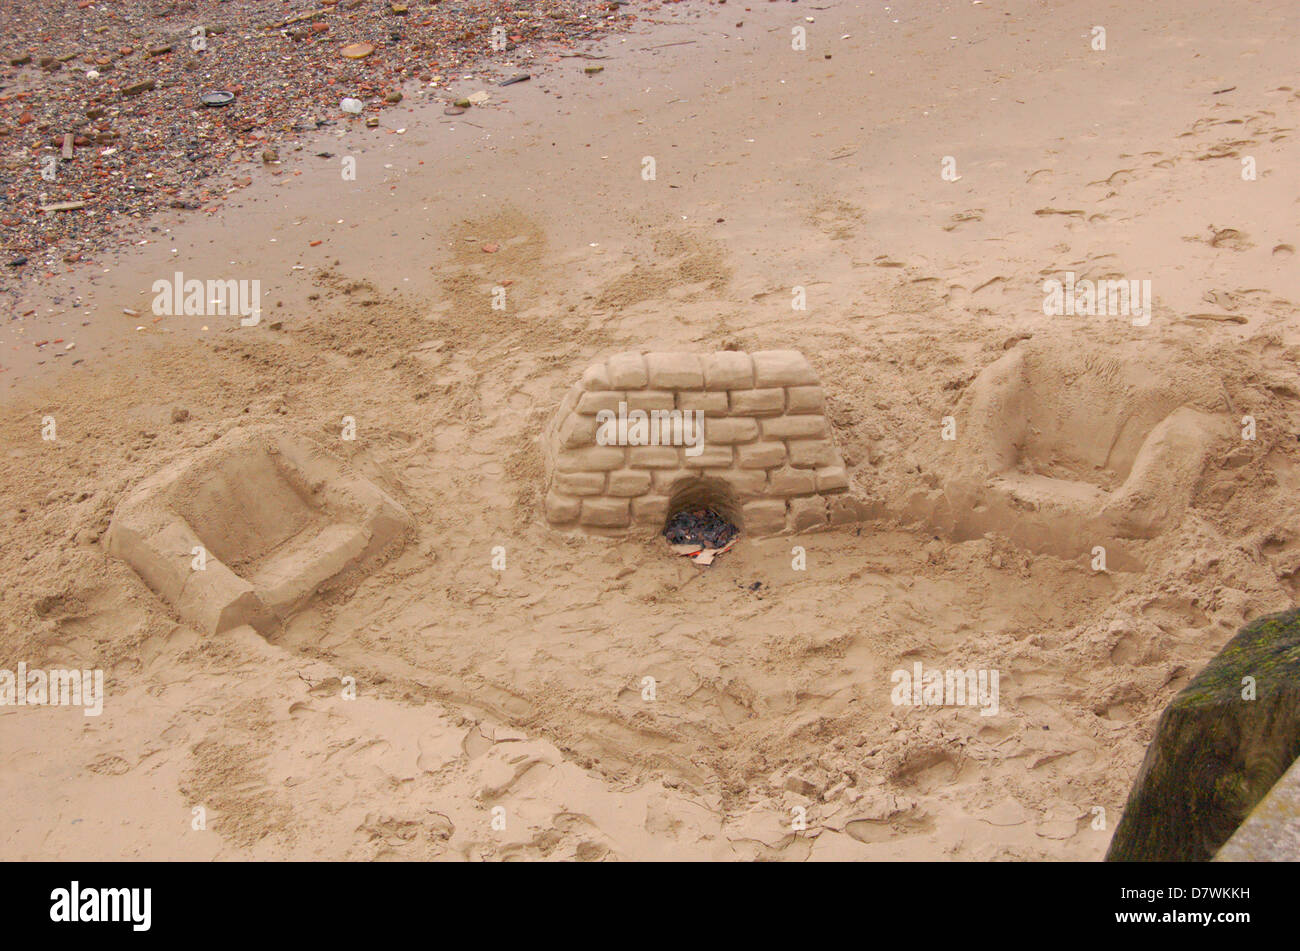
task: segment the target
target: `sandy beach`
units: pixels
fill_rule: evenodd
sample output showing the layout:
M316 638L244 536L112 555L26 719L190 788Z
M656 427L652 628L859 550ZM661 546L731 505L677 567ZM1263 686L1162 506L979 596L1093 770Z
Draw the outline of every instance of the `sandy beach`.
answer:
M0 705L0 859L638 860L1101 860L1160 711L1247 620L1295 606L1300 586L1300 216L1294 4L1063 2L692 2L631 5L601 39L535 48L524 83L408 78L401 103L277 142L274 163L248 156L230 175L251 179L211 212L167 208L119 227L130 243L8 283L1 345L0 668L103 670L102 714L49 705ZM547 431L587 368L616 354L800 351L816 375L854 518L763 538L750 531L706 569L674 555L656 531L594 534L549 525ZM401 542L301 599L282 623L203 631L121 555L126 504L159 473L181 472L251 431L281 433L330 457L406 514ZM260 485L226 469L229 493L181 479L178 495L225 540L212 548L236 575L326 525L318 511L258 529ZM897 686L920 669L996 672L996 704L926 702ZM193 279L257 283L258 318L182 312ZM1089 288L1112 279L1138 290L1119 313L1089 301Z

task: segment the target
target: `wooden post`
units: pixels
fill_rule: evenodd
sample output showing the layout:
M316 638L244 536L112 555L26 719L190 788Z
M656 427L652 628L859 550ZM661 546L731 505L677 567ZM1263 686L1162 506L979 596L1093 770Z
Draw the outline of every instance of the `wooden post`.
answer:
M1300 754L1300 608L1260 618L1243 627L1213 660L1176 696L1162 714L1107 853L1107 861L1209 861Z

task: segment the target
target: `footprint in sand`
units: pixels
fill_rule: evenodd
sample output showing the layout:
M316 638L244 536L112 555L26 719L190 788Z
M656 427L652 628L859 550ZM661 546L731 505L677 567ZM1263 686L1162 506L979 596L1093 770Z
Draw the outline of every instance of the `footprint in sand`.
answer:
M907 751L901 760L890 773L889 780L897 785L917 790L925 794L952 783L957 779L962 764L957 756L945 750L932 747L922 747Z
M951 223L943 227L943 231L950 232L954 230L962 224L968 222L978 222L983 220L984 209L968 209L951 216Z
M1208 225L1211 235L1207 242L1213 248L1225 248L1235 251L1243 251L1254 246L1245 233L1233 228L1217 229L1212 225Z
M464 755L469 759L473 759L484 753L494 745L490 738L483 735L478 725L473 725L466 731L461 744ZM421 748L421 759L424 759L425 751ZM418 762L422 769L426 767Z
M1252 139L1245 139L1221 142L1211 146L1209 150L1196 156L1196 161L1202 161L1218 159L1239 157L1241 148L1257 145L1256 141Z
M1121 169L1114 172L1105 179L1087 183L1091 186L1096 186L1105 185L1113 188L1117 188L1131 182L1135 177L1135 169Z
M85 767L90 771L97 774L119 776L128 772L133 768L129 762L120 756L110 754L101 757Z
M874 258L872 264L877 267L900 268L905 266L903 262L893 260L884 255Z
M1084 218L1086 214L1083 210L1075 209L1059 209L1048 207L1035 210L1034 214L1041 217L1058 215L1062 216Z
M1007 279L1001 275L997 275L981 283L971 291L972 295L977 295L987 290L991 290L1002 291L1007 283Z

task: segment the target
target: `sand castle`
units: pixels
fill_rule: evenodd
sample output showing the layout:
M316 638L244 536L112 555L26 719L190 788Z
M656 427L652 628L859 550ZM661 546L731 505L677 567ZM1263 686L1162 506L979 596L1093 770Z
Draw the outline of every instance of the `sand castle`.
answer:
M826 399L816 373L803 354L791 349L753 352L725 351L703 354L660 352L615 354L588 367L566 395L542 438L549 480L544 512L551 526L609 535L640 528L659 529L674 512L693 506L710 506L754 537L814 529L860 519L860 505L847 494L849 480L824 412Z

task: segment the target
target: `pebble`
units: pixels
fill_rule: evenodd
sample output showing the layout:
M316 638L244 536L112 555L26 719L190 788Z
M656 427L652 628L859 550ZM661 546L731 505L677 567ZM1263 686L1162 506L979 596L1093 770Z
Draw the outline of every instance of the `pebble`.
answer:
M375 48L373 44L364 42L350 44L342 48L341 55L349 59L361 59L369 56L374 52Z

